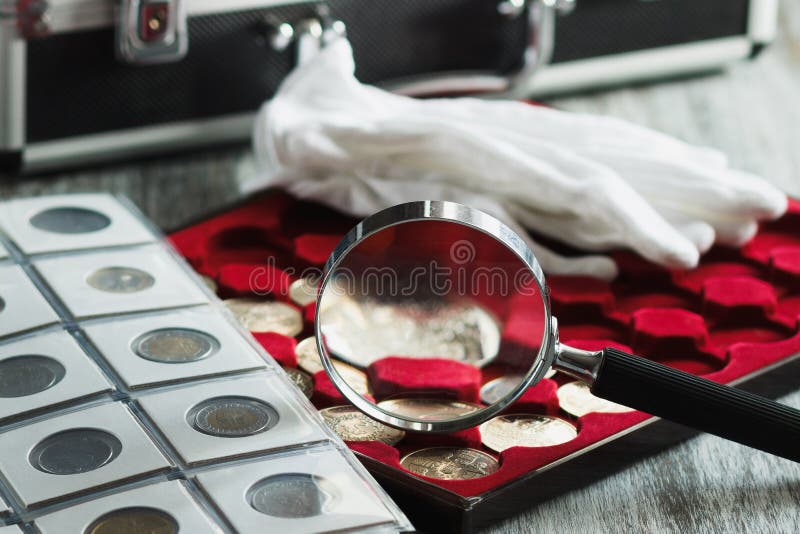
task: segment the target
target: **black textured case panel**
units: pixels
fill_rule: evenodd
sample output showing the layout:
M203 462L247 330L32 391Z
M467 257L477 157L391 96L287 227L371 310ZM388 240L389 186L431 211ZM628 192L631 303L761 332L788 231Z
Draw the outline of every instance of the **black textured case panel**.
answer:
M671 0L667 2L658 2L639 0L577 0L577 7L570 15L559 18L556 31L556 44L552 62L557 63L640 50L747 34L749 0Z
M314 16L313 4L296 4L274 8L189 18L189 52L181 62L148 66L135 66L119 63L114 56L114 31L110 29L64 34L28 42L27 143L87 134L239 113L257 109L273 92L295 63L291 48L278 53L267 45L268 21L297 21ZM501 72L519 68L528 38L525 16L510 21L498 14L494 1L478 0L430 0L409 2L393 0L336 0L329 2L332 17L344 21L355 51L359 78L368 83L441 71L470 70Z

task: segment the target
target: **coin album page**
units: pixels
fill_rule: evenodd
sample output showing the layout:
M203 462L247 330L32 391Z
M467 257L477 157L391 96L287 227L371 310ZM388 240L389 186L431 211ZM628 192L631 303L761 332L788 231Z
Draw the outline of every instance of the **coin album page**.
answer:
M44 534L126 532L135 527L158 533L317 532L336 529L396 532L413 530L411 524L309 402L307 377L284 371L271 354L242 327L243 318L232 306L226 306L129 201L104 194L80 194L0 201L0 533L21 532ZM304 329L299 307L264 299L258 304L271 313L270 327L280 331Z

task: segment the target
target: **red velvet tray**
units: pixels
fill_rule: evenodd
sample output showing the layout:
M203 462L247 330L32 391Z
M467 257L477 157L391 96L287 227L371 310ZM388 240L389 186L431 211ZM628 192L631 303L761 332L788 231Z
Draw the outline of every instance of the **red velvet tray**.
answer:
M622 269L619 278L611 283L580 277L548 277L553 313L558 318L561 341L590 351L611 345L723 383L737 383L800 354L800 202L791 202L789 213L780 220L763 225L756 237L741 250L717 247L704 256L700 267L688 272L671 272L650 264L627 252L613 254ZM427 523L413 508L424 508L424 516L439 511L438 519L449 526L467 530L529 505L537 493L528 491L533 476L548 472L551 494L569 488L556 473L575 472L564 467L583 454L626 434L656 420L641 412L610 414L591 413L576 419L560 409L556 393L558 386L571 379L559 374L532 387L509 412L554 414L572 420L580 430L576 439L558 446L533 448L515 447L496 455L502 467L495 474L472 480L446 481L422 477L403 470L398 461L406 452L434 445L461 445L483 449L477 428L449 435L409 435L395 447L375 442L349 444L367 465L406 509L413 521ZM198 272L216 280L221 298L252 296L253 274L258 273L258 288L264 297L289 302L288 285L307 268L320 268L341 237L357 221L315 204L300 202L281 193L269 192L170 235L172 242ZM296 340L276 333L256 334L256 339L284 366L296 366L295 342L313 333L314 304L304 308L305 329ZM322 371L316 375L312 402L319 408L346 403ZM587 483L596 469L576 483Z

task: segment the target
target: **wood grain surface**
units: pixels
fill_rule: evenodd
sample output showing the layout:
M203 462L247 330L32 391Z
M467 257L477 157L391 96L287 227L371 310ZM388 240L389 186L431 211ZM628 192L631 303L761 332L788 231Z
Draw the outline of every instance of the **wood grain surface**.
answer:
M544 503L487 530L492 533L557 532L800 532L800 466L705 434L644 459L610 477ZM714 146L727 152L735 166L763 175L800 198L800 1L784 0L779 41L754 62L736 64L723 74L553 100L553 104L565 109L608 114L630 119L695 143ZM0 197L101 190L126 194L161 227L169 230L236 200L240 164L247 154L246 147L224 151L159 159L99 169L0 182ZM779 400L800 408L800 390ZM800 385L800 372L785 370L796 375L783 378Z

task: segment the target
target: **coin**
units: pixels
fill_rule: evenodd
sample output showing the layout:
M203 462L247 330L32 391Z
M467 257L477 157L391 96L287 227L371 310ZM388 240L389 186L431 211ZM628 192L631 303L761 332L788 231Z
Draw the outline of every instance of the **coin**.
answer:
M109 433L98 429L85 428L67 430L53 434L44 439L35 446L29 455L29 462L36 469L43 472L56 475L68 475L88 472L99 468L115 460L119 455L122 449L122 445L118 438Z
M307 277L301 277L290 284L289 289L289 298L296 304L303 307L316 301L319 280L317 278Z
M206 275L201 275L201 278L203 282L207 287L209 289L214 293L216 294L218 290L218 286L215 280L212 278Z
M300 333L303 327L303 320L301 314L296 308L284 303L246 298L225 300L224 302L242 326L252 332L273 332L292 337Z
M155 278L143 270L127 267L108 267L97 270L87 278L87 283L92 287L101 291L112 293L122 293L124 294L138 292L149 288L153 286L155 282Z
M481 387L480 392L481 401L488 406L496 403L510 393L520 384L524 377L521 375L507 375L495 379L488 382ZM544 376L544 378L551 378L557 372L553 369L549 369Z
M405 432L382 424L368 417L353 406L336 406L321 410L320 413L330 428L341 438L346 441L380 441L392 446L396 444L405 436Z
M483 409L484 408L476 404L458 401L418 398L400 398L381 401L377 406L389 413L411 418L429 421L436 421L452 419Z
M318 350L315 337L311 336L302 340L295 346L295 352L298 362L298 366L308 373L312 375L324 370Z
M85 530L83 534L177 534L179 530L178 522L169 514L159 509L147 507L130 507L114 510L105 514L97 519Z
M324 370L318 350L315 337L309 337L300 341L295 348L295 352L298 362L300 368L313 375ZM343 362L332 360L334 366L341 377L345 380L348 385L361 395L369 394L370 389L368 379L365 373L354 367Z
M289 367L284 367L284 370L292 382L306 397L310 399L314 391L313 379L309 374L301 370Z
M201 331L183 328L165 328L148 332L138 337L132 344L134 353L145 359L163 363L182 363L196 361L209 357L219 349L219 342L212 336Z
M457 480L478 478L492 474L499 469L499 463L491 456L481 451L469 448L445 447L435 447L419 450L411 453L402 458L400 462L401 466L411 472L427 477L448 480Z
M570 423L558 418L540 415L528 414L513 414L495 417L480 426L481 437L484 445L493 450L500 452L515 446L534 447L552 446L568 442L577 437L577 429Z
M58 207L44 210L38 213L29 219L30 224L36 228L50 232L65 234L76 234L96 232L111 225L111 220L105 215L93 210L77 207Z
M275 517L288 518L304 518L316 516L326 512L339 497L339 493L334 485L328 480L318 476L302 473L288 473L271 476L257 482L247 491L247 498L252 508L261 513Z
M338 296L318 311L319 322L325 325L325 334L330 352L345 361L362 368L368 367L372 362L387 356L397 356L427 358L434 357L450 359L476 366L486 365L496 357L499 351L501 336L499 322L485 309L472 301L452 302L382 302L374 300L357 301L347 296Z
M46 390L54 386L61 381L66 374L66 370L62 364L53 358L37 355L25 355L8 358L0 361L0 397L5 398L21 397L35 394Z
M206 400L195 406L189 413L189 421L196 430L206 434L218 437L243 437L265 432L277 424L279 417L277 411L267 403L256 399L243 397L230 396L228 397L218 397Z
M576 381L565 384L558 388L557 395L561 408L572 415L579 417L591 412L610 413L621 413L635 411L628 407L605 400L597 397L592 394L588 385L580 381Z

